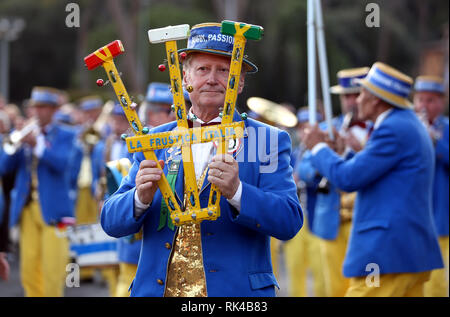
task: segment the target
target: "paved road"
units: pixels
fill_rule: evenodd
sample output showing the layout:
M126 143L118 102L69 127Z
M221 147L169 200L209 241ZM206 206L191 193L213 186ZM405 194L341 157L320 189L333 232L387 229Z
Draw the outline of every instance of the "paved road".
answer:
M81 281L80 287L66 287L64 297L108 297L109 295L108 287L102 279L100 274L98 271L91 283ZM0 280L0 297L23 297L24 295L20 280L19 265L19 260L17 254L17 250L9 255L10 265L11 269L9 281ZM288 278L286 275L284 256L280 255L279 269L280 269L278 280L280 286L280 290L277 290L277 296L283 297L288 296Z
M9 254L10 270L10 276L8 281L0 280L0 297L24 297L24 292L20 281L19 264L19 260L17 256L17 252L13 252ZM82 281L80 283L80 287L65 287L64 297L109 297L109 292L107 286L102 280L100 274L96 274L92 282L87 283Z

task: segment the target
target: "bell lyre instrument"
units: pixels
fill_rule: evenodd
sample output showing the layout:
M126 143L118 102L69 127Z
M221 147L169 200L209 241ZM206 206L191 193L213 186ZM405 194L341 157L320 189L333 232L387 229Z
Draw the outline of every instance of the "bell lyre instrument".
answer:
M130 123L136 136L125 137L129 153L143 152L145 158L158 162L154 150L172 147L181 147L182 162L185 176L185 194L186 200L182 209L178 203L164 174L158 182L158 186L168 209L172 223L177 226L193 223L199 223L204 220L216 220L220 215L220 190L212 184L207 208L201 208L194 167L192 159L192 144L218 141L217 154L224 154L229 140L243 137L244 131L244 121L233 122L233 118L238 86L244 54L244 48L247 39L261 39L263 32L263 27L229 21L222 21L221 33L234 36L234 43L226 94L222 112L222 121L220 125L194 128L189 129L180 68L180 63L176 41L188 38L190 28L188 24L149 30L148 34L150 43L165 43L173 102L172 110L176 113L177 129L172 131L148 134L149 129L142 126L131 103L127 93L113 62L113 57L123 53L124 49L119 40L102 48L85 58L86 64L90 70L102 65L107 73L111 83Z

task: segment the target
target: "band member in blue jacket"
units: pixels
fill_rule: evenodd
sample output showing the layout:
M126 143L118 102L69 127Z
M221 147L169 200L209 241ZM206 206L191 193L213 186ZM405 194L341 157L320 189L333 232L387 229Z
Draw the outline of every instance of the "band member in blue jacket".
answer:
M385 64L377 62L372 67L367 76L358 82L362 85L362 90L357 100L359 119L374 121L374 128L364 149L348 160L342 159L325 144L325 134L315 127L306 133L305 142L307 147L312 150L312 162L319 172L344 191L357 191L351 235L343 267L344 276L351 277L350 284L345 296L423 296L423 284L429 279L430 271L443 266L431 209L431 196L434 168L434 155L431 141L424 127L411 109L411 104L407 99L412 87L413 79Z
M156 162L144 159L141 153L135 155L129 175L125 178L117 192L105 202L101 215L102 226L108 234L118 237L136 233L143 227L143 244L136 276L131 289L131 296L274 296L277 282L273 274L270 256L270 236L285 240L293 238L302 226L302 213L297 196L290 163L291 142L288 133L247 118L245 122L246 137L233 144L225 156L216 156L214 144L208 143L193 146L193 160L200 191L200 202L202 207L206 207L212 182L216 184L222 192L220 206L222 215L216 220L173 228L166 214L161 213L161 194L156 184L161 172L155 167ZM233 41L233 37L221 35L219 23L206 23L192 27L187 48L182 50L188 54L183 63L183 83L193 87L190 97L192 103L191 114L196 114L195 125L217 123L221 121L219 114L225 98ZM166 175L169 169L178 171L174 189L177 197L183 197L183 172L179 147L155 151ZM256 66L245 58L238 93L243 91L246 73L258 71ZM176 128L176 123L172 122L156 128L150 132L170 131ZM242 120L240 115L235 111L234 121Z
M312 227L312 231L319 239L320 254L322 258L326 295L332 297L339 297L344 295L348 287L348 279L342 275L342 265L344 260L350 232L355 193L349 193L342 191L332 182L321 176L312 163L311 152L307 151L299 165L300 177L308 184L314 184L318 175L320 179L316 185L317 197L315 207L315 217ZM355 81L365 77L369 70L368 66L341 70L337 73L338 85L332 86L329 90L334 94L338 94L341 106L341 114L332 120L333 129L337 132L335 136L335 144L342 144L339 146L342 158L348 158L356 152L361 150L367 139L367 128L364 122L357 119L357 105L356 100L359 95L360 87ZM324 130L328 129L325 121L319 125Z
M433 142L435 151L435 169L433 191L433 210L434 218L439 238L439 242L446 269L434 270L431 275L430 281L425 284L425 296L448 296L448 271L449 249L449 145L449 119L443 115L445 108L445 90L442 78L431 76L419 76L416 80L414 88L414 105L420 119L421 117L425 125Z
M21 277L26 296L63 296L66 268L69 258L69 248L67 239L63 234L57 235L58 231L55 226L74 216L74 206L69 198L70 184L69 166L70 156L73 151L75 132L52 122L53 115L58 109L62 101L62 93L56 89L44 87L34 87L31 94L30 107L37 122L33 131L24 138L22 146L14 153L7 154L3 152L0 158L0 175L8 171L17 170L15 186L11 193L10 226L20 224L20 263Z
M147 126L152 128L171 121L175 118L171 108L173 101L173 97L170 89L170 85L165 83L153 82L148 85L145 101L141 105L140 112ZM129 287L133 280L136 274L142 242L142 234L135 234L118 239L118 255L120 270L115 296L120 297L129 296ZM111 171L118 175L126 176L128 172L123 163L120 164L122 173L119 173L119 170ZM119 165L115 164L109 164L111 169ZM120 185L120 180L117 184Z

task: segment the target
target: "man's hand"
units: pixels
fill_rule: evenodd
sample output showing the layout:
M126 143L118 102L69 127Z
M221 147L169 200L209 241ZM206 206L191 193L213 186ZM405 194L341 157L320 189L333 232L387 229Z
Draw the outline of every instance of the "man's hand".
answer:
M317 144L322 142L326 142L326 137L327 137L325 132L321 131L317 124L313 126L308 126L304 131L303 142L308 149L310 150Z
M225 198L230 199L234 196L238 188L240 183L239 174L239 169L238 164L231 155L227 154L222 155L217 155L213 157L211 163L209 164L208 181L217 186L220 190L222 194Z
M135 179L137 194L140 201L144 204L150 204L152 201L155 193L158 188L157 182L161 179L163 171L157 167L157 163L152 160L145 160L140 163L139 170L136 175L136 179ZM159 163L162 169L164 168L164 161L160 159Z
M345 141L346 145L350 147L353 151L357 152L361 151L363 147L359 140L354 136L352 132L348 132L345 138Z

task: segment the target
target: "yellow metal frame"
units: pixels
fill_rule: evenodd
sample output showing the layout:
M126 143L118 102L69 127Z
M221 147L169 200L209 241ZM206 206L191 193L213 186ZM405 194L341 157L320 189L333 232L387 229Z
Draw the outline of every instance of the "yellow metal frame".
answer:
M216 220L220 215L220 198L221 194L217 186L212 184L207 208L201 208L194 167L191 144L218 141L218 155L227 153L227 142L231 139L244 137L244 122L233 122L233 118L238 90L246 40L244 34L251 26L235 23L236 30L225 99L222 115L222 121L220 125L189 129L179 62L176 41L166 41L165 45L170 75L170 79L178 130L148 135L144 131L136 112L131 106L131 101L114 63L112 55L106 46L93 53L103 61L102 65L130 124L136 136L125 138L129 152L143 152L145 159L157 161L157 168L162 169L153 150L181 146L181 150L185 179L185 207L183 211L179 206L164 174L158 184L160 190L169 210L171 219L174 225L179 226L192 223L199 223L204 220ZM101 49L106 55L102 54Z
M144 135L143 131L143 127L139 119L136 111L131 106L131 100L118 72L114 62L113 57L106 45L104 47L93 53L103 61L102 67L104 68L110 82L119 101L122 106L127 119L131 126L137 136ZM164 200L171 211L172 212L182 212L176 201L175 197L163 172L161 179L157 183L161 191ZM146 160L154 160L157 164L158 169L162 169L153 150L142 151ZM104 55L99 51L103 50L106 55Z

